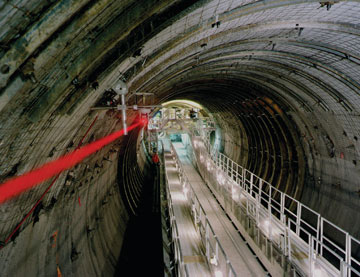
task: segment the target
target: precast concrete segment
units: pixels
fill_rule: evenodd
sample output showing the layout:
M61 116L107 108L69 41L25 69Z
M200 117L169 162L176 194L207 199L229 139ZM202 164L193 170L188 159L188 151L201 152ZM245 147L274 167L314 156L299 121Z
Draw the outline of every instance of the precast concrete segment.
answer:
M64 24L48 39L40 46L45 49L35 56L34 63L34 76L41 84L36 84L26 83L20 88L21 82L24 82L20 76L15 77L15 81L11 81L0 97L0 111L15 95L13 94L21 89L25 91L30 90L29 86L34 86L46 88L49 90L52 86L54 81L69 76L65 71L73 65L73 61L84 49L91 48L94 40L101 40L100 36L103 35L102 29L104 29L107 24L104 19L111 21L127 8L131 4L132 0L117 1L104 0L100 1L93 1L85 6L71 21L69 20ZM77 88L73 91L70 86L66 88L64 94L71 94L67 97L66 102L58 111L67 110L74 107L74 103L82 102L91 90L84 86ZM82 81L80 78L86 72L77 69L76 77ZM69 79L65 78L65 82L70 82L74 77ZM96 50L102 53L107 51L101 50ZM79 51L79 45L81 45L81 51ZM52 94L52 90L46 92ZM33 93L37 94L36 89Z
M166 7L171 1L163 1L160 3L153 0L145 0L147 1L137 2L132 6L131 6L128 12L121 14L101 33L101 37L94 41L88 49L75 58L73 62L67 69L66 75L59 78L53 86L50 91L40 96L37 100L30 113L29 118L32 122L37 122L55 103L74 79L80 74L83 74L92 68L95 67L97 62L104 57L107 51L115 46L117 42L121 41L123 39L139 24L143 21L146 16L150 16ZM139 21L135 21L136 18Z
M199 233L195 228L191 214L191 209L183 193L182 188L173 158L173 156L170 151L168 143L164 143L165 149L164 155L165 161L165 168L168 179L168 183L172 201L175 218L179 233L179 239L184 262L190 276L213 276L205 254L205 248L203 244Z
M91 183L78 183L65 187L58 196L58 200L53 208L47 207L40 212L38 223L31 222L23 227L16 239L10 241L8 246L0 251L1 276L57 276L57 265L59 268L62 276L114 276L115 266L124 241L124 235L128 220L128 215L120 194L116 180L117 164L117 153L112 153L108 158L112 161L104 161L104 167L96 171L87 171L85 178L92 178ZM81 166L98 161L98 155L93 155ZM73 255L71 259L72 243L79 255ZM102 149L99 155L107 155L107 150ZM80 196L81 206L77 203ZM75 188L74 194L70 193Z
M57 180L59 176L60 172L59 174L55 176L55 177L51 183L44 192L39 199L31 209L25 216L21 221L15 228L7 238L5 239L4 244L5 245L7 244L12 237L19 229L21 226L26 220L33 212L54 184ZM97 120L98 116L96 116L86 132L85 133L79 143L76 149L76 150L80 148L84 140L87 136L89 132L93 127L95 123ZM0 249L4 248L2 247L4 246L0 246ZM80 204L80 197L79 199L79 206Z
M168 32L168 37L161 40L164 43L162 51L153 52L158 56L150 58L156 62L155 66L166 59L173 60L175 56L181 56L177 58L182 60L185 54L188 56L198 55L208 51L204 49L199 51L200 43L211 43L211 49L216 49L220 47L223 51L224 45L219 46L216 40L224 37L228 34L232 36L231 39L226 39L228 46L232 45L232 40L237 39L237 32L242 38L242 33L248 32L252 39L255 33L259 31L259 36L266 32L284 28L290 30L311 29L323 31L328 31L330 30L340 36L340 33L346 33L353 34L358 33L356 26L348 23L344 24L338 22L328 21L324 22L314 19L314 22L304 21L300 19L296 20L291 20L291 18L281 21L276 18L275 9L272 15L273 19L261 14L256 15L260 10L268 13L277 5L279 10L282 5L281 9L288 9L289 13L297 9L296 5L306 1L266 1L266 3L250 5L244 5L244 7L237 8L239 12L250 8L253 17L246 17L247 13L243 13L233 12L237 9L225 13L235 13L239 19L236 23L228 24L229 28L225 27L216 32L211 30L210 26L213 21L209 20L195 26L190 26L183 31L186 33L179 37L175 32ZM226 16L221 20L222 25L228 23L230 19L226 20ZM350 50L344 48L344 54L347 53L351 56L352 54ZM153 69L154 65L147 66L147 71ZM269 41L275 36L271 33ZM313 41L308 40L307 43L312 45ZM204 31L204 36L197 34ZM310 11L316 11L315 5L311 5L315 7ZM194 42L193 36L199 41ZM307 1L315 4L317 1ZM346 6L340 8L346 11ZM171 48L171 54L165 52L170 50ZM143 73L136 74L141 77ZM307 39L302 37L300 41ZM179 55L178 51L182 51L181 55ZM244 37L241 41L247 40ZM258 9L253 9L255 5ZM299 39L294 36L294 40ZM176 46L176 51L172 51ZM271 21L265 23L262 21ZM179 44L185 44L180 47ZM331 44L327 47L333 47ZM277 36L274 37L276 42ZM156 48L160 48L158 44ZM149 80L150 78L144 78Z
M187 156L186 151L182 143L173 143L177 152L185 173L199 201L204 209L210 224L214 231L228 258L235 271L238 276L264 276L267 274L254 255L249 249L246 244L242 239L239 234L226 215L214 198L210 191L199 174L195 169L193 165Z
M298 133L293 127L291 121L287 116L285 110L290 108L290 105L286 105L277 99L269 99L266 93L253 87L251 91L242 91L240 82L237 86L234 84L228 85L209 81L209 89L197 87L197 99L189 93L183 94L207 106L211 112L217 115L223 114L224 118L218 121L219 124L226 137L230 137L235 136L238 131L241 136L246 136L247 140L240 143L241 148L245 150L244 145L248 144L247 153L240 156L233 156L233 143L237 143L238 139L236 137L226 139L225 144L230 149L225 149L225 153L236 159L243 159L242 165L252 169L260 176L274 183L277 188L285 191L296 198L300 198L303 185L304 171L305 164L303 160L303 153L301 148L297 147L300 143L298 140ZM236 125L243 126L242 130L236 131ZM224 94L220 97L216 93L224 90Z
M120 130L99 140L78 149L54 161L47 163L40 167L23 175L11 179L0 185L0 203L2 203L9 199L18 195L25 191L58 174L61 172L74 166L90 155L101 149L103 147L112 142L124 134L124 130ZM129 131L137 127L140 123L136 123L127 128Z
M59 2L52 8L35 24L27 31L25 35L17 40L15 44L0 60L0 66L8 66L8 73L0 73L0 88L5 87L10 77L27 58L48 38L63 24L74 14L91 0L82 0L78 1L72 0L63 0Z
M277 165L271 155L284 152L277 151L276 135L264 139L268 146L255 137L275 133L272 120L265 118L250 118L251 111L242 107L231 92L236 88L242 99L249 96L241 91L253 93L255 83L273 101L285 104L281 107L292 119L300 141L295 148L305 147L304 168L309 168L303 182L293 182L293 189L299 189L304 182L304 202L337 223L344 223L340 226L359 238L359 228L352 223L358 218L359 196L359 148L360 128L358 115L360 89L359 60L359 20L360 4L359 0L334 2L329 10L320 4L333 1L305 0L234 0L192 1L191 8L197 6L195 10L173 9L174 5L181 5L191 1L173 1L168 5L169 13L164 19L162 12L142 17L142 23L132 15L132 24L137 25L131 33L109 47L104 43L88 56L84 54L94 39L103 40L107 27L117 23L125 7L141 1L130 0L114 1L91 1L82 1L85 5L72 15L51 34L32 50L19 60L18 70L12 74L0 96L1 119L0 124L1 169L0 177L12 172L21 161L18 172L23 172L45 161L50 150L56 146L55 157L61 155L76 132L69 131L80 122L81 115L86 114L97 98L120 76L125 76L131 91L142 90L155 93L155 103L172 97L198 99L218 116L224 136L225 149L240 164L249 164L259 170L259 162L266 163L258 173L268 172L269 181L274 178L272 167ZM30 29L39 23L43 24L43 17L63 1L33 0L2 1L0 5L0 22L4 22L0 31L0 59L13 50ZM15 200L2 205L1 232L4 239L44 190L39 186ZM33 83L21 75L22 68L32 57L36 58L34 74L39 83ZM84 267L102 262L98 254L103 243L96 242L92 258L85 258ZM44 109L39 115L39 122L31 127L27 120L36 108ZM36 103L39 97L48 93L54 96L55 102ZM120 38L130 25L111 28ZM70 83L76 75L84 87L77 89ZM53 111L62 124L45 124L47 119L53 120ZM49 223L61 222L62 212L56 211L59 218L49 219ZM95 79L101 86L94 92L90 85ZM328 145L334 148L333 159L327 153ZM104 130L97 127L94 136L99 137ZM31 249L37 246L38 238L29 243ZM134 51L141 48L141 55L133 58ZM28 257L14 254L18 262ZM64 183L61 176L53 189ZM289 172L289 178L296 178L297 172ZM41 125L46 130L34 135ZM8 68L0 63L0 70L6 72ZM264 126L264 132L251 129ZM216 85L220 81L232 86ZM50 203L52 192L44 202ZM236 84L235 80L241 80L244 85ZM68 113L69 109L77 109L73 114ZM55 132L48 128L63 128ZM38 5L43 5L43 9L34 9ZM236 126L246 121L241 129ZM81 196L81 207L86 205ZM105 8L94 9L98 4ZM66 201L61 198L61 204L66 205ZM211 27L218 20L220 25ZM31 40L31 48L37 41ZM282 159L278 165L286 165ZM68 69L71 74L65 79ZM238 141L244 135L249 137ZM69 14L75 11L70 7Z
M149 82L153 83L157 83L157 87L185 79L187 80L201 77L202 78L211 73L216 74L219 76L233 74L237 77L245 72L254 71L258 74L270 76L267 83L281 79L287 82L296 83L301 97L301 91L309 91L310 89L318 91L326 98L330 96L328 101L321 101L325 103L333 100L335 103L341 99L351 111L355 109L348 100L350 93L358 93L359 84L347 75L330 65L314 59L293 53L284 51L256 50L244 50L228 49L228 45L222 45L223 49L220 57L217 53L207 53L212 55L202 59L199 65L195 64L194 59L187 58L166 66L162 64L163 71L157 72L156 78L151 77ZM344 91L339 91L334 87L335 83L344 87ZM308 71L316 68L316 74ZM331 79L332 83L326 82L327 79ZM311 86L307 85L305 81L309 82Z

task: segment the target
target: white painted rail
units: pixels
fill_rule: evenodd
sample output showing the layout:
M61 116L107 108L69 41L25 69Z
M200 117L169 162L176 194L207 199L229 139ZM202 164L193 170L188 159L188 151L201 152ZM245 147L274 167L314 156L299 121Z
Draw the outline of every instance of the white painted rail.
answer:
M225 199L223 204L228 205L230 211L241 213L252 220L253 230L258 229L260 233L254 236L254 241L262 248L261 235L265 236L272 244L272 252L274 247L282 255L281 259L277 257L280 266L284 268L284 260L290 261L293 274L305 276L360 276L360 259L353 254L360 249L360 242L343 230L324 218L319 214L292 197L282 192L272 185L241 166L220 152L211 148L208 139L198 135L201 131L194 131L191 135L191 142L200 172L205 180ZM270 259L275 259L270 254Z
M226 253L217 236L212 226L209 221L206 213L195 193L191 184L183 168L174 146L171 143L171 151L172 155L174 155L177 168L185 197L187 197L192 206L192 211L195 223L198 229L205 246L206 250L206 256L209 262L216 261L217 265L218 263L219 273L223 274L220 276L225 276L230 277L237 276L235 272L231 263L230 263Z

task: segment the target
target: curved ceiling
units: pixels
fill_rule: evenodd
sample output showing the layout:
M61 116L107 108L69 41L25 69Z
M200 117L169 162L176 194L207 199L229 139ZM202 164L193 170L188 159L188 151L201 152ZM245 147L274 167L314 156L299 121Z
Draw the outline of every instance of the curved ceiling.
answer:
M360 236L359 232L352 223L360 206L359 196L360 126L359 114L360 100L360 1L278 0L184 0L170 1L60 0L11 0L0 2L0 170L1 180L20 174L68 151L73 147L93 121L97 112L90 109L100 101L105 101L111 88L118 79L124 79L129 87L128 104L134 104L134 93L154 93L156 103L182 98L199 102L214 115L224 133L223 142L224 152L261 176L301 200L356 236ZM0 234L6 234L39 197L44 187L38 187L18 199L0 206L7 215L7 225ZM119 127L120 114L100 112L91 139L100 137ZM50 192L48 201L61 190ZM136 116L134 112L129 114L130 120ZM348 214L354 215L352 220L346 219ZM21 210L11 210L19 205Z

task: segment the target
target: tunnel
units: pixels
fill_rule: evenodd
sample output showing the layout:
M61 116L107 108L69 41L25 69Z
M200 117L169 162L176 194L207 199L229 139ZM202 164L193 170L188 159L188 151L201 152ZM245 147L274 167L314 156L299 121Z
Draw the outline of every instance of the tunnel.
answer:
M128 127L139 121L138 105L151 107L150 118L159 110L160 105L170 101L192 101L199 104L216 121L216 129L209 139L223 154L321 215L356 239L360 239L360 229L357 223L360 219L360 75L360 2L356 0L323 1L317 0L123 0L1 0L0 8L0 183L21 175L123 128L124 115L121 111L121 102L113 87L120 80L127 85L126 104L126 121ZM76 165L0 204L0 276L144 276L136 271L146 268L156 276L163 273L161 237L150 226L162 226L158 218L148 214L149 196L154 193L150 156L142 146L144 128L139 125ZM360 257L360 248L351 250Z

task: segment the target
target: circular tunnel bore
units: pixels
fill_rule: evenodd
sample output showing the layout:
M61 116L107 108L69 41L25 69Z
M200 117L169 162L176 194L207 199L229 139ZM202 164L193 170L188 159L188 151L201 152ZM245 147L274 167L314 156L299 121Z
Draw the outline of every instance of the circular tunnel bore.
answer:
M175 1L78 1L70 7L67 1L21 0L17 6L5 1L0 6L2 14L2 33L0 37L0 143L1 149L0 180L20 174L73 149L95 117L94 104L112 87L114 79L125 79L129 89L129 105L140 91L153 94L153 105L181 97L202 103L216 119L221 129L222 150L229 156L275 186L294 196L356 238L360 239L360 230L355 222L360 220L360 189L359 185L360 141L359 113L360 101L359 0L339 1L300 0L234 1L227 0ZM69 181L66 174L60 177L46 198L37 223L33 225L30 219L20 230L14 244L8 245L0 252L3 274L45 276L45 272L56 274L56 253L63 275L104 275L113 273L131 210L123 201L125 191L120 192L117 179L117 146L98 152L88 161L74 169L74 176ZM2 206L1 241L5 239L45 190L45 184ZM116 119L99 112L101 119L89 136L98 138L119 127ZM127 189L134 196L133 207L139 202L141 176L135 169L126 179L137 184ZM55 250L49 242L56 231L60 235L62 246ZM128 155L135 156L137 150L131 150ZM70 258L78 251L77 260Z
M246 83L239 83L232 86L220 81L218 82L184 84L180 91L171 93L174 99L184 98L195 101L203 106L218 124L221 134L221 143L224 154L230 157L241 165L289 195L300 199L304 183L306 168L305 159L296 124L288 113L292 108L276 96L261 88L253 85L251 90ZM215 141L215 130L209 135L212 145Z

